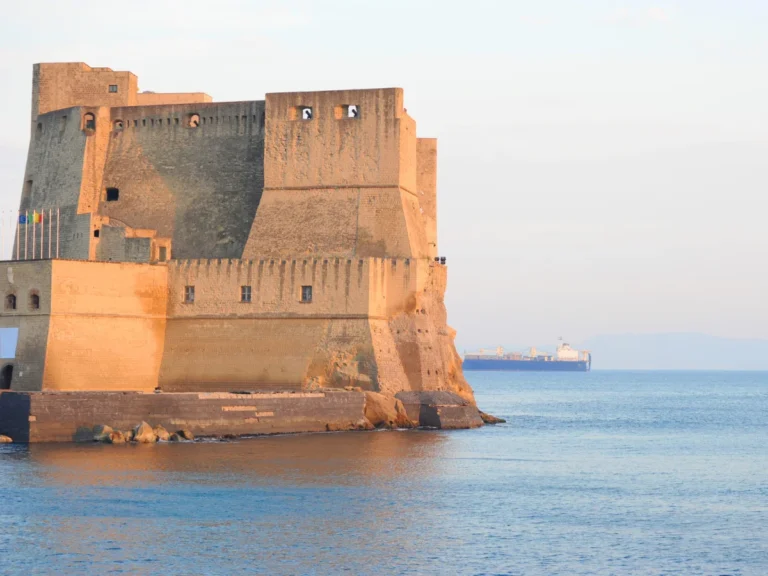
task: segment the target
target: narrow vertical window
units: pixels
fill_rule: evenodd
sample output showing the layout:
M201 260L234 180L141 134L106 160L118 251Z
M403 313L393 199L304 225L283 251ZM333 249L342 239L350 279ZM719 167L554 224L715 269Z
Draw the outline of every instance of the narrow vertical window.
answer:
M302 286L301 291L301 303L308 303L312 302L312 286Z
M10 294L6 296L5 308L8 310L16 310L16 297L14 294Z
M33 293L33 294L30 295L30 308L34 310L38 310L40 307L40 302L39 295Z
M185 286L184 295L184 303L194 303L195 299L195 286Z
M158 260L161 262L165 262L167 258L167 249L165 246L161 246L160 248L159 246L159 253Z
M241 302L246 303L250 303L251 301L251 286L241 286Z

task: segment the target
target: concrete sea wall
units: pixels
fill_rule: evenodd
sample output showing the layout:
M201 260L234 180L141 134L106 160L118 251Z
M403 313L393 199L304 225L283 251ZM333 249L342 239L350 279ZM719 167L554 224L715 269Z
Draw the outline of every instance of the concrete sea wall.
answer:
M169 430L187 429L197 436L292 433L355 429L364 418L365 395L359 391L333 391L317 392L270 392L246 394L228 393L159 393L113 392L17 392L7 391L0 393L0 434L9 436L16 442L73 442L78 428L104 424L120 430L129 430L142 421L162 426Z

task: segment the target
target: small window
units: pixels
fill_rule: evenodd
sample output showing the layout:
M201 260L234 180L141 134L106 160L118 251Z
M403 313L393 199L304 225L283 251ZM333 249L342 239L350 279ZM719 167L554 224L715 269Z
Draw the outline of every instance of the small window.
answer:
M146 126L146 119L142 119L142 126Z
M117 93L118 91L118 86L116 85L109 85L109 92L112 93Z
M165 246L161 246L160 248L159 246L159 253L158 260L161 262L165 262L167 258L167 249Z
M246 303L250 303L251 301L251 286L241 286L241 302Z
M17 306L16 305L16 297L14 294L10 294L6 296L5 307L8 310L16 310Z
M99 229L95 229L93 232L94 239L95 238L99 238L100 236L100 231Z
M184 303L194 303L195 299L195 286L185 286L184 295Z
M302 286L301 291L301 302L308 303L312 302L312 286Z
M359 105L343 105L337 106L334 110L334 114L337 119L358 119L360 116Z
M34 310L38 310L40 307L40 299L38 294L31 294L30 297L30 308Z
M200 124L200 116L197 114L191 114L188 118L188 126L191 128L197 128Z
M291 120L296 120L309 121L313 119L313 111L312 107L306 106L297 106L290 109L290 113L289 116Z
M88 131L94 131L96 126L95 115L92 113L86 113L84 116L84 129Z
M110 202L117 201L118 201L119 197L119 189L117 188L112 187L106 189L106 201Z
M122 131L124 128L124 122L121 120L116 120L114 123L114 127L115 131Z
M36 128L35 139L35 140L39 140L43 133L43 127L42 123L38 123Z

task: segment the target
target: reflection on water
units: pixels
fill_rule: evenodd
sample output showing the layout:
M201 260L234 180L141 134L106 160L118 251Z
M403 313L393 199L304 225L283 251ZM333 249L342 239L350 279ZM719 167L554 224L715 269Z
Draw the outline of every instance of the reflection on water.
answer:
M768 543L765 439L768 431L768 374L666 373L593 373L577 375L515 374L472 375L479 403L489 411L509 419L509 424L470 431L345 433L252 438L233 442L145 445L42 445L0 446L0 574L232 574L236 573L273 574L698 574L767 575L766 550Z

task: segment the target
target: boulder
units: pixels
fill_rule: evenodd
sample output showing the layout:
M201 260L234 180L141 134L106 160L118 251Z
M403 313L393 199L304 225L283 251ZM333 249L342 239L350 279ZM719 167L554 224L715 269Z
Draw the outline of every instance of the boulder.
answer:
M409 418L403 403L399 400L393 397L374 392L365 392L365 416L370 423L375 427L398 428L411 428L415 426L414 422Z
M158 441L169 441L170 434L162 425L156 425L153 431Z
M155 434L152 428L149 424L145 422L141 422L134 430L133 438L136 442L143 443L154 443L157 439Z
M134 434L133 430L127 430L129 431L124 431L122 432L126 442L129 442L134 440Z
M326 431L331 432L359 430L372 430L375 428L367 418L364 417L354 422L346 421L339 421L326 423Z
M112 431L108 436L106 442L113 444L123 444L127 441L124 435L121 431Z
M194 436L191 431L187 429L184 429L177 431L177 433L181 439L182 439L190 441L194 440Z
M169 441L174 442L178 442L183 440L179 434L175 432L169 435Z
M13 442L12 438L8 436L4 435L0 435L0 444L11 443Z
M485 424L489 424L493 425L501 423L506 423L506 419L499 418L481 411L478 412L482 420Z
M95 425L92 430L93 434L93 440L99 442L109 442L109 437L113 430L110 426L106 425Z

